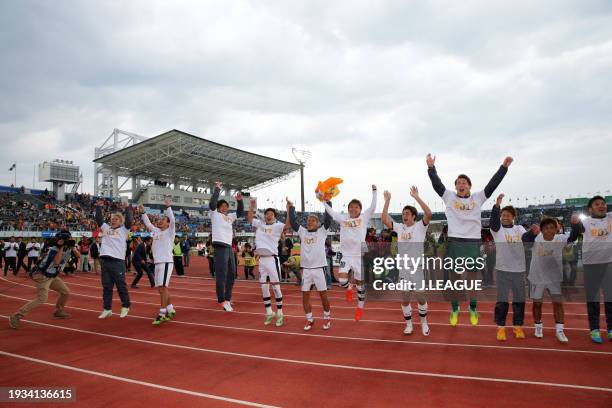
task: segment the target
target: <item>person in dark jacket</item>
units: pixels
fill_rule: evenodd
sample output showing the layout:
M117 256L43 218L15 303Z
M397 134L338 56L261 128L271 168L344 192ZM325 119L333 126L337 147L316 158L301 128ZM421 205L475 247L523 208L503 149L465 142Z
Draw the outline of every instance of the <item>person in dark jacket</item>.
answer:
M147 275L152 289L155 285L153 274L147 263L147 246L149 246L151 242L151 237L146 237L142 239L138 236L134 238L136 245L132 255L132 263L137 273L131 285L132 288L138 288L137 284L142 277L145 272Z

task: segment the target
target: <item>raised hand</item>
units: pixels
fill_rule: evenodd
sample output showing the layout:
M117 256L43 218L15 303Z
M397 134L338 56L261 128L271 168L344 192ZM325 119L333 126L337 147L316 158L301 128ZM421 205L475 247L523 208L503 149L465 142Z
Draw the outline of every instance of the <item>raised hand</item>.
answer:
M215 187L221 189L223 185L221 181L216 181L215 183Z
M288 212L290 208L294 205L292 201L291 202L287 196L286 199L286 203L287 201L286 207Z
M427 166L430 168L433 168L435 165L436 156L433 156L429 153L426 157Z
M140 214L144 214L145 213L145 209L144 205L140 204L138 207L138 211Z
M243 198L242 194L240 193L242 192L238 192L237 194L236 192L235 198L237 201L241 201Z
M104 206L105 204L104 200L100 199L96 201L95 205L98 206Z
M384 198L385 203L386 202L389 202L391 198L391 193L389 191L385 190L383 194Z
M250 208L253 212L254 211L257 209L257 204L256 199L251 199L250 202Z
M505 158L503 162L503 166L507 168L511 165L514 160L512 157L509 156Z
M166 207L170 207L172 203L172 198L170 197L166 197L164 200L164 204Z
M500 206L502 201L505 196L502 192L501 194L499 194L496 200L496 206Z
M371 187L372 187L372 191L376 191L377 189L376 185L373 184Z
M410 196L416 199L417 197L418 199L419 195L418 188L416 186L412 186L410 189Z

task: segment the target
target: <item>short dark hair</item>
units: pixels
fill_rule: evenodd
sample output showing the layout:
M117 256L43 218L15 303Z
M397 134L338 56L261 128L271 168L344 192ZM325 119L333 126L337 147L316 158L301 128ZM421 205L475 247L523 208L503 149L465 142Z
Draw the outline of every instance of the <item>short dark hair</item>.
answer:
M456 179L455 182L455 186L459 179L465 179L470 187L472 186L472 184L471 180L467 175L463 174L459 174Z
M266 210L265 208L264 215L268 213L270 211L272 211L273 212L275 217L278 215L276 209L272 208L267 208Z
M403 207L402 212L402 213L407 210L408 210L412 213L416 220L418 213L415 207L413 206L407 205Z
M503 207L500 212L500 213L506 211L512 214L513 217L515 217L517 216L517 212L515 208L513 206L509 205L504 207Z
M558 222L555 218L547 217L545 218L543 218L540 222L540 229L543 230L543 229L546 225L553 224L556 226L554 227L558 227Z
M226 200L222 199L217 202L217 208L218 208L222 205L224 204L228 206L229 208L229 204Z
M588 201L587 208L591 208L595 201L600 200L604 201L604 203L606 202L604 197L600 196L601 195L597 195L595 196L594 196Z
M352 199L348 204L347 208L352 204L357 204L361 210L362 208L362 203L357 199Z
M143 238L143 242L147 242L152 240L151 236L147 236Z

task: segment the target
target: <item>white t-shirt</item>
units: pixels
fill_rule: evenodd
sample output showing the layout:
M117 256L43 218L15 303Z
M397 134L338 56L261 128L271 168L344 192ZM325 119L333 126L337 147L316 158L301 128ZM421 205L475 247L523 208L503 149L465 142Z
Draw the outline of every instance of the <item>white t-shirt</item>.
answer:
M236 214L232 213L225 215L216 210L210 212L212 226L212 230L213 242L220 242L231 246L232 242L233 233L233 229L232 227L233 223L237 218Z
M527 232L524 227L520 225L515 225L508 228L501 226L498 231L490 230L496 244L496 269L507 272L526 272L526 267L524 247L522 240L522 235Z
M324 205L327 212L331 215L334 220L340 224L340 251L343 256L362 256L362 250L365 246L365 239L369 223L374 213L376 206L376 192L374 189L372 196L372 202L370 207L361 213L359 217L353 218L346 214L341 214L336 212L324 201Z
M123 260L126 256L128 234L129 230L123 225L117 228L113 229L105 222L101 227L101 231L99 235L101 238L100 256L108 256L114 258Z
M255 245L256 249L255 252L259 255L278 255L278 242L286 224L277 221L271 224L266 224L265 222L258 219L253 219L252 226L256 228L255 237Z
M424 244L428 227L428 225L425 225L422 220L415 222L413 225L409 226L403 223L392 222L392 230L397 233L398 241L398 254L401 256L406 255L415 259L423 256L424 252Z
M26 247L26 249L28 252L28 257L39 257L40 245L39 243L28 243Z
M323 227L318 228L315 232L311 232L302 226L301 225L297 232L301 242L300 250L301 262L301 267L309 269L313 268L326 267L327 265L325 242L327 235L327 230Z
M599 218L587 217L582 222L585 229L583 235L582 258L584 264L600 264L612 262L612 213L608 213L604 218Z
M487 199L483 190L472 194L466 198L461 198L453 191L446 189L442 197L446 207L446 216L448 224L448 236L458 238L481 239L481 214L482 206Z
M169 219L169 226L164 231L152 224L148 218L147 214L142 214L142 220L149 231L152 238L152 250L153 258L156 264L173 262L173 255L174 239L176 234L175 229L175 221L174 214L170 206L165 210L165 214Z
M567 243L569 236L568 234L559 234L555 235L552 241L545 241L541 232L535 239L532 249L532 255L528 280L533 284L545 284L562 282L563 276L562 252Z
M14 242L8 242L4 244L5 253L5 257L16 257L17 255L18 243Z

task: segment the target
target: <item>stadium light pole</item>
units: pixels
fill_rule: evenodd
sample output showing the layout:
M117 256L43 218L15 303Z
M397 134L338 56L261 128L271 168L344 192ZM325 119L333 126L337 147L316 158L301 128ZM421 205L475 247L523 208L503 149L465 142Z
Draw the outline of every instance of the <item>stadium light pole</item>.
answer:
M311 156L311 152L308 150L301 150L296 148L292 148L292 153L295 158L300 165L301 189L301 213L305 212L304 181L304 167L305 163L309 160Z

